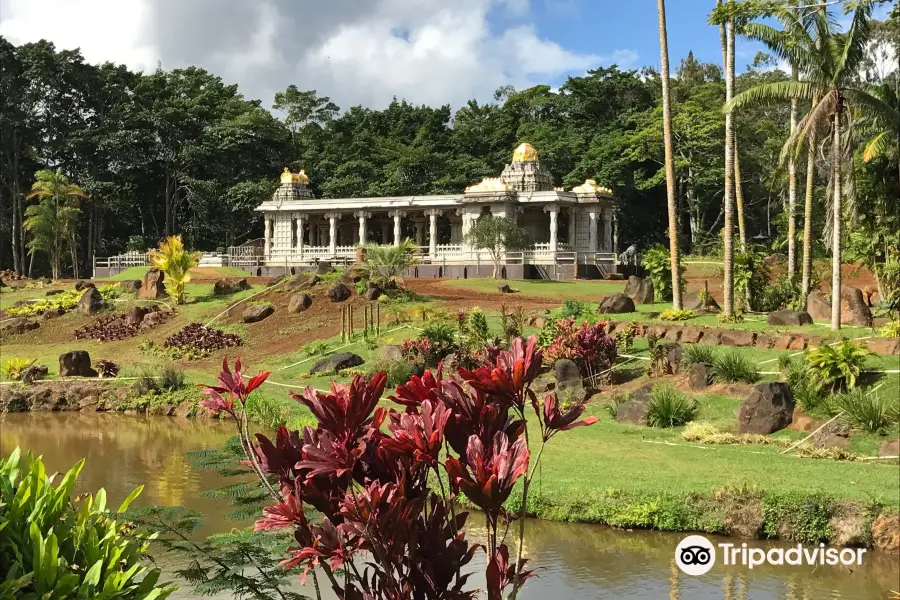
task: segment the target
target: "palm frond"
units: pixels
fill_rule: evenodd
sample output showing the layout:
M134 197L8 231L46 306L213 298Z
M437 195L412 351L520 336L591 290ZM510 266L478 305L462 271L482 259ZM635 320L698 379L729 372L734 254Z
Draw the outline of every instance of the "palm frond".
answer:
M866 55L867 46L871 36L871 4L864 0L857 5L854 16L847 34L843 36L840 60L834 73L834 82L837 86L845 79L856 77L860 66Z
M799 122L795 131L789 137L782 148L779 158L781 164L785 164L790 158L797 159L803 151L806 141L810 140L816 134L828 123L830 114L833 110L834 94L828 94L823 97L814 99L812 108Z
M723 106L723 111L727 113L737 108L785 102L789 102L794 98L802 100L812 100L817 94L821 96L821 86L813 82L807 81L781 81L759 85L738 94Z
M843 93L848 102L864 116L873 118L884 123L888 127L896 131L900 130L900 111L883 100L863 89L844 89Z
M888 132L883 131L869 140L866 145L863 152L863 161L868 162L887 153L889 146L888 142L889 138Z

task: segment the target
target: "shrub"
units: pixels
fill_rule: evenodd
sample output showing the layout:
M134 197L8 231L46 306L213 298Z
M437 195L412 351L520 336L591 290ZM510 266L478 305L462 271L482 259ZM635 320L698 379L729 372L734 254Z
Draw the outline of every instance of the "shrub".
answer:
M228 333L207 327L200 323L194 323L186 324L182 329L166 339L163 347L177 349L188 358L193 358L197 355L204 356L210 352L226 348L242 345L242 338L236 334Z
M177 391L183 389L186 385L186 378L183 370L173 365L165 365L162 369L158 381L160 390Z
M439 323L432 322L424 327L419 337L421 339L427 339L433 344L443 344L451 346L456 344L455 328L448 323L438 322Z
M894 320L887 323L883 326L879 332L879 335L889 338L900 338L900 320Z
M657 301L672 300L672 283L671 258L669 250L664 245L658 245L641 253L641 262L642 266L646 271L653 284L655 299ZM680 276L683 272L683 266L679 264Z
M415 362L420 361L429 366L436 366L438 363L455 350L456 345L445 342L432 342L428 339L419 338L404 341L402 345L402 351L404 356L407 360Z
M96 368L100 377L105 378L113 378L117 376L119 372L119 365L114 362L109 360L102 359L97 361Z
M160 600L170 595L176 588L157 586L161 570L142 566L142 558L150 544L133 534L131 525L106 508L106 493L102 489L95 495L73 496L73 489L84 464L84 458L59 479L48 476L41 458L28 457L28 465L20 464L20 452L18 448L9 457L0 459L0 495L4 500L0 505L0 547L5 579L0 585L0 598L116 598L126 600ZM122 513L141 492L140 486L122 503L117 512Z
M85 292L81 290L72 289L48 298L41 299L18 306L10 306L3 309L8 317L14 317L39 315L45 312L58 310L67 311L74 309ZM105 285L97 288L105 303L121 297L125 292L117 285Z
M369 372L373 374L380 372L384 372L387 378L386 385L390 389L407 383L413 374L414 365L407 361L382 359L370 364Z
M490 338L489 327L485 313L481 309L476 307L470 312L469 317L467 333L467 342L474 345L483 346Z
M320 341L313 341L315 342L310 342L301 347L300 351L307 356L311 357L315 356L324 357L330 353L330 345L328 342Z
M5 360L0 367L0 374L3 380L10 380L15 381L20 379L23 372L37 360L35 359L25 359L13 357Z
M756 292L757 296L754 300L753 309L762 312L769 312L782 309L803 310L806 301L801 292L801 281L797 275L791 278L784 273L774 281L760 287ZM810 288L815 290L815 284Z
M842 418L850 427L871 433L875 433L890 427L897 429L897 421L893 418L897 411L898 402L890 402L882 399L874 392L865 392L858 388L842 394L835 394L828 399L827 406L832 416L842 412Z
M803 362L782 356L779 360L779 367L791 390L794 400L802 409L808 413L818 408L822 401L823 397L821 390L812 380Z
M523 306L518 303L510 310L505 303L501 303L501 312L500 316L503 339L507 345L516 337L520 337L526 325L527 318L527 314Z
M575 361L584 376L591 378L591 382L595 384L594 378L602 372L610 368L615 362L617 354L617 348L615 340L605 332L605 322L593 323L584 322L577 327L573 318L556 320L553 330L555 334L553 341L544 350L545 363L551 365L563 358Z
M560 314L564 318L574 318L576 319L590 312L589 305L585 302L570 299L564 301Z
M697 401L667 385L655 385L650 392L651 399L647 416L647 424L652 427L666 428L680 426L694 419L697 409Z
M633 345L634 338L636 337L639 325L633 321L627 325L617 328L615 335L615 340L618 352L626 352L630 351Z
M714 382L719 383L733 383L737 382L754 383L758 381L760 377L756 363L750 359L741 355L739 352L732 350L723 353L715 357L713 362L712 377Z
M123 339L138 335L142 329L138 324L131 323L126 321L126 313L102 316L92 322L74 331L74 339L94 339L100 341L110 341ZM168 313L164 313L156 306L149 308L149 313L160 313L162 318L156 322L161 323Z
M617 415L618 407L622 404L627 401L626 397L620 394L615 394L609 401L605 402L601 405L601 408L610 418L615 419Z
M845 339L835 345L824 345L807 352L805 359L807 372L813 383L818 389L828 388L832 391L850 390L855 387L865 359L869 352L863 345Z
M724 312L719 313L717 316L717 322L724 325L740 323L744 321L743 313L736 307L736 312L732 315L728 315Z
M699 344L686 344L683 348L682 364L686 367L695 364L705 364L712 365L715 363L718 353L714 346Z
M694 317L696 315L690 310L683 310L667 309L660 313L659 318L668 321L681 321L688 320Z

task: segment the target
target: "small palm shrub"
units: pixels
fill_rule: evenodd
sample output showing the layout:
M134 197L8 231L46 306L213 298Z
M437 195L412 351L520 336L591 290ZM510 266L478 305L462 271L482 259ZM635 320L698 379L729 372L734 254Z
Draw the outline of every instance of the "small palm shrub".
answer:
M574 318L576 319L590 312L588 304L581 301L568 299L564 301L560 314L564 318Z
M794 400L802 409L808 413L821 405L823 397L822 391L812 380L803 362L782 356L779 360L779 368L786 382L790 387Z
M829 389L833 392L851 390L855 387L866 357L870 352L863 346L845 339L836 345L825 345L807 352L805 360L807 371L814 385L820 389Z
M435 344L444 344L451 346L456 344L456 333L454 325L444 322L432 322L424 327L419 337L421 339L426 339Z
M34 363L36 359L25 359L13 357L5 360L0 367L0 376L4 380L19 380L24 370Z
M739 382L750 383L754 383L758 381L760 377L756 363L736 351L729 351L716 356L713 362L712 377L713 381L717 383L734 383Z
M365 247L365 258L361 266L365 279L385 288L397 288L404 284L402 277L403 272L419 263L418 248L412 240L406 239L395 245L384 245L370 244Z
M683 321L692 319L695 315L692 310L682 310L668 309L660 312L659 319L667 321Z
M369 373L374 374L382 371L387 376L386 385L389 388L394 388L407 383L413 374L414 365L408 361L402 360L394 360L382 359L370 364Z
M655 385L649 394L651 398L647 418L647 424L652 427L666 428L680 426L691 421L695 417L698 406L695 400L667 385Z
M118 364L110 360L101 359L97 361L96 369L100 377L105 378L112 378L117 377L120 369Z
M683 346L683 351L682 362L683 366L687 367L694 364L706 364L710 365L714 364L718 354L714 346L699 344L690 344Z
M829 412L833 415L841 413L843 419L850 427L871 433L875 433L887 429L897 430L896 415L898 411L898 402L885 400L874 392L867 393L857 387L845 393L832 395L827 402Z

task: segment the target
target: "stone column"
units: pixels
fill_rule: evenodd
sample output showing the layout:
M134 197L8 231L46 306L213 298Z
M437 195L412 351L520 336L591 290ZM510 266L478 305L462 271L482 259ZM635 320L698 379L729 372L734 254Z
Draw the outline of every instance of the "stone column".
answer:
M575 250L576 237L577 213L577 207L569 207L568 211L569 215L569 225L568 242L570 246L570 250Z
M340 216L339 213L328 213L324 216L329 219L329 255L333 257L336 253L337 241L337 220Z
M598 219L599 217L597 208L592 208L588 211L589 221L589 250L592 252L598 252Z
M550 238L549 243L551 253L557 253L558 235L558 223L559 205L549 205L544 208L545 212L549 213L550 219Z
M271 226L272 218L267 214L264 219L264 255L268 258L271 253Z
M415 229L415 239L416 245L420 247L424 245L424 241L425 225L424 220L417 219L414 223Z
M426 210L426 214L429 218L429 254L433 259L436 258L437 248L437 219L441 212L435 209Z
M367 225L367 219L371 217L371 213L364 211L360 211L354 214L358 217L359 231L358 229L359 245L364 246L367 241L367 233L366 229Z
M611 208L604 209L605 214L604 241L604 251L612 251L614 246L613 239L613 226L614 214Z
M303 242L305 222L305 215L302 213L298 213L296 217L297 225L297 249L298 255L302 257L303 251Z
M389 214L393 219L393 246L400 246L401 226L401 219L405 216L405 212L397 210L393 210Z

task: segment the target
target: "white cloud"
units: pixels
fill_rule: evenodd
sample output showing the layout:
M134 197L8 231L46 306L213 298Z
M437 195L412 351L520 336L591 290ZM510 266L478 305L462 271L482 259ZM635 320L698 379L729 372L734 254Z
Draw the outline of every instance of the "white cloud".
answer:
M578 53L539 35L530 19L530 0L317 0L15 0L0 0L0 34L17 44L47 38L61 48L81 48L87 60L123 62L133 69L150 70L160 61L166 69L196 64L240 85L244 95L270 102L273 94L291 84L327 95L343 107L357 104L382 107L395 96L417 103L462 105L468 98L490 99L496 87L510 84L519 89L612 62L634 67L638 57L633 50L617 50L608 56ZM513 23L503 28L489 18L489 11L505 16L501 21Z

